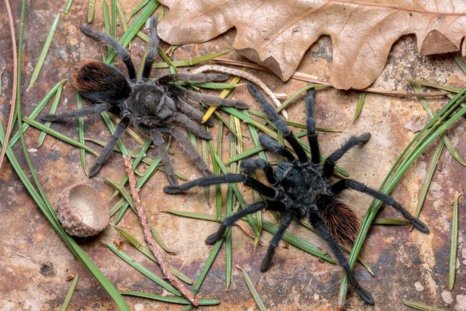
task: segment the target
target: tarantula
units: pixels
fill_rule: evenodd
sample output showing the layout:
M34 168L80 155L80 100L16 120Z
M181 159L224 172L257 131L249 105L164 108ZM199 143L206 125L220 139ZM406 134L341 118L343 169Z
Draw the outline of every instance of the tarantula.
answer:
M247 159L240 164L244 174L228 174L221 176L209 176L196 179L180 185L171 185L164 188L165 192L171 194L184 192L193 187L198 186L204 187L217 184L241 182L257 191L267 199L252 204L223 220L218 230L207 238L205 242L210 245L223 238L226 229L244 216L264 209L281 212L283 216L278 230L273 237L261 265L261 271L265 272L270 268L275 250L283 235L293 219L307 218L321 237L326 241L339 263L345 271L352 286L366 304L375 304L371 294L360 286L353 273L338 243L351 244L355 239L358 229L358 221L355 215L347 206L337 199L338 195L345 189L351 189L365 193L393 207L401 213L415 228L424 233L430 232L427 226L408 212L394 199L359 182L351 179L342 179L332 184L329 178L333 175L335 162L354 146L365 144L370 139L370 134L366 133L359 136L353 136L337 150L327 157L322 167L320 165L320 154L316 130L314 115L315 91L309 90L306 100L307 120L307 135L311 152L310 160L304 150L289 128L254 85L248 84L249 91L260 104L268 117L273 121L278 131L282 133L284 138L291 146L294 151L295 155L269 136L263 134L259 137L262 145L267 149L285 158L274 168L266 161L262 159ZM263 170L269 186L248 175L258 169Z
M73 71L72 78L73 84L83 97L94 106L59 114L51 114L43 116L41 120L55 122L77 117L109 111L119 116L121 120L111 138L89 171L89 177L96 175L109 157L119 139L130 124L135 126L150 137L165 167L165 172L170 184L177 184L173 171L172 163L166 150L166 145L163 135L168 134L172 135L182 148L194 162L203 175L209 175L210 171L205 163L181 128L187 129L200 138L211 140L211 136L200 124L196 123L201 121L203 114L200 110L188 104L194 102L220 106L231 106L241 109L246 109L247 105L241 102L198 93L184 88L179 82L200 82L225 81L229 76L222 74L170 74L162 76L155 81L148 80L158 48L158 39L156 31L156 17L150 18L150 44L144 64L141 80L137 78L134 65L127 50L109 35L92 31L86 24L81 27L81 31L88 36L113 47L128 69L128 79L116 68L103 62L93 61L85 62Z

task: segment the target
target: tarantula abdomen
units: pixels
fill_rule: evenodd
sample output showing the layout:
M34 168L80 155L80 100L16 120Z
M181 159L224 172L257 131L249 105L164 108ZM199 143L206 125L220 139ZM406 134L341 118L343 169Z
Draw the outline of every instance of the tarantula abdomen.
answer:
M97 61L86 61L74 68L72 74L72 84L80 93L87 100L92 103L117 103L129 97L131 93L131 87L123 73L113 66Z

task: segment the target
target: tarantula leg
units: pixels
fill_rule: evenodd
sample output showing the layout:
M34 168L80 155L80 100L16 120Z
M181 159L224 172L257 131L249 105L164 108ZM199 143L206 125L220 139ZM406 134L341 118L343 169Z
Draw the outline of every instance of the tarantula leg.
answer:
M270 268L275 251L275 250L283 236L285 232L289 226L292 220L292 214L290 213L286 213L282 218L280 226L277 231L274 235L269 245L266 256L264 258L261 264L261 272L265 272Z
M123 134L125 130L129 125L130 122L128 118L123 118L118 124L111 138L101 153L98 157L93 165L89 171L89 177L95 176L101 169L103 165L107 160L112 152L118 140Z
M335 163L338 160L347 152L352 148L358 145L367 143L371 137L370 133L365 133L359 136L351 136L348 141L345 142L340 148L335 151L329 156L325 160L323 168L323 173L326 178L332 175L334 171Z
M250 93L262 107L265 113L274 123L278 131L282 133L284 138L289 142L298 157L299 161L302 163L306 163L308 160L307 156L304 150L297 140L292 132L285 122L278 114L270 103L268 103L260 91L252 84L248 82L248 89Z
M48 114L40 117L41 120L45 122L45 121L50 122L58 122L73 118L80 117L92 114L97 114L106 111L110 108L110 104L99 104L91 107L88 107L77 110L62 113L58 114Z
M203 159L199 154L190 141L184 132L177 128L172 128L172 134L178 144L181 148L191 159L197 167L202 174L206 176L211 174L211 173Z
M327 243L331 249L341 267L344 269L348 277L349 282L356 291L361 298L366 304L373 305L374 301L372 295L367 291L360 286L353 273L346 258L337 243L332 236L329 229L318 214L315 212L311 212L309 218L311 223L318 233Z
M185 115L180 113L175 113L173 117L173 121L177 123L178 123L178 125L187 129L192 132L197 136L203 139L207 140L211 140L212 138L211 134L204 129L201 125L199 125L191 120Z
M257 158L259 159L247 159L242 161L240 166L243 171L247 174L254 172L257 169L262 169L264 172L269 183L274 184L276 183L276 180L273 169L269 162L263 159Z
M289 161L293 161L296 159L295 158L291 152L287 150L284 146L281 145L275 140L271 137L265 134L259 134L259 140L262 146L263 146L268 150L286 158Z
M243 184L252 188L261 194L271 198L275 197L276 193L275 189L268 186L249 176L240 174L224 174L226 175L214 176L207 176L192 180L180 185L168 186L164 187L164 192L170 194L175 194L184 192L196 186L203 187L220 184L226 183L230 183L243 182Z
M166 148L166 144L162 134L157 130L153 129L150 134L152 141L156 149L156 153L161 157L161 162L163 163L168 181L170 185L177 185L178 183L175 177L173 167Z
M110 36L105 33L97 32L92 31L86 23L81 26L81 31L88 36L98 41L100 41L114 48L117 53L122 59L127 68L129 78L132 80L136 79L136 71L133 63L131 57L125 48L116 40Z
M266 206L262 200L261 202L257 202L247 206L247 207L230 216L225 218L220 225L217 231L213 234L209 235L205 241L206 244L211 245L222 239L226 229L240 219L250 214L252 214L265 208Z
M225 74L217 73L201 73L197 74L183 73L177 74L168 74L160 77L158 81L163 84L164 83L181 81L183 82L194 83L217 82L222 82L228 80L229 76Z
M157 53L159 42L157 34L157 19L154 15L149 19L150 37L150 42L148 51L145 59L143 71L142 76L143 80L149 78L152 68L153 63L157 54Z
M368 187L360 182L350 179L345 179L339 181L332 186L332 190L334 193L338 193L346 189L352 189L360 192L365 193L379 200L388 205L390 205L403 215L416 229L424 233L429 233L428 227L421 221L413 216L405 209L394 199L390 196L384 194L378 191Z
M182 88L182 89L186 94L188 97L198 102L201 102L210 105L215 106L219 106L234 107L238 109L249 109L248 105L240 101L233 100L229 99L223 99L219 97L205 94L202 94Z
M190 105L183 100L179 98L178 99L178 109L189 117L198 122L201 122L203 118L204 114L202 111L195 108ZM208 126L213 126L213 120L209 118L204 124Z
M315 96L315 89L310 89L307 94L306 101L305 100L306 105L307 115L307 134L311 152L311 159L313 164L320 164L320 153L318 139L316 129L316 123L314 118Z

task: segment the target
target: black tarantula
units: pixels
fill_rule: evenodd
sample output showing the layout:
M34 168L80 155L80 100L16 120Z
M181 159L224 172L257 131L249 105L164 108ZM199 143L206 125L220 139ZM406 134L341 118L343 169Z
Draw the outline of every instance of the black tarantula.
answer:
M241 167L245 174L228 174L221 176L209 176L196 179L180 185L171 185L164 188L165 192L171 194L184 192L193 187L198 186L204 187L217 184L241 182L269 199L254 203L233 215L224 219L217 231L206 239L206 243L210 245L223 238L226 229L244 216L264 209L281 212L283 216L278 230L273 237L261 265L261 271L265 272L270 268L275 249L293 219L308 218L318 234L325 240L347 275L350 283L365 303L375 304L371 294L360 286L353 273L338 243L351 244L356 236L358 229L358 221L354 213L336 198L346 188L365 193L393 207L403 215L415 228L424 233L430 232L427 226L408 212L394 199L359 182L351 179L342 179L334 183L330 183L330 178L333 174L335 162L354 146L365 144L370 139L370 134L366 133L359 136L353 136L340 148L327 157L322 167L320 165L320 154L317 137L314 114L315 91L310 89L306 99L307 119L307 135L311 152L311 160L307 157L306 153L289 128L254 85L248 84L249 91L262 106L266 114L270 118L294 151L294 155L269 136L261 134L260 139L261 144L267 149L285 158L274 168L266 161L262 159L248 159L241 162ZM248 175L257 169L263 170L271 187Z
M119 116L121 120L111 138L88 173L90 177L97 174L112 152L118 140L130 124L134 125L150 137L156 148L157 152L161 157L169 183L177 184L170 159L166 150L166 145L163 136L167 134L172 135L197 166L203 175L209 175L210 171L181 128L187 129L200 138L211 140L211 136L200 124L196 123L201 121L203 113L189 104L194 102L220 106L232 106L244 110L248 106L241 102L198 93L189 90L174 82L196 82L225 81L229 76L222 74L167 74L154 81L148 80L158 48L158 39L156 31L157 19L153 16L150 20L150 34L151 40L143 68L142 79L137 79L135 68L130 56L126 49L113 38L106 34L92 31L86 24L81 27L81 31L88 36L113 47L128 69L128 79L116 68L102 62L94 61L86 62L81 66L75 69L72 76L73 84L83 97L94 106L60 114L51 114L43 116L41 120L55 122L77 117L109 111Z

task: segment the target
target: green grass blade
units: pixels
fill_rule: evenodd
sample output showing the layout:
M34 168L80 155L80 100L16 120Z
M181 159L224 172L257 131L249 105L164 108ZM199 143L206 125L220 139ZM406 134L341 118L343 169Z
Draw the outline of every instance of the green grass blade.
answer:
M456 268L457 257L458 241L458 209L459 199L462 194L457 192L454 199L453 206L452 218L451 229L451 246L450 250L449 271L449 281L448 285L449 291L453 290L455 284Z
M135 7L137 8L134 8L130 14L130 18L131 17L138 13L142 8L148 4L151 0L144 0Z
M357 121L362 111L365 101L365 99L366 93L360 93L358 99L356 106L355 113L353 120L353 124Z
M61 84L58 89L56 93L49 113L52 114L56 113L57 108L60 102L63 86L63 84ZM45 132L41 132L38 139L37 144L37 148L40 148L44 141L46 137L46 133ZM49 127L51 126L51 122L47 122L46 121L45 126Z
M197 277L193 286L192 291L195 295L196 294L198 293L207 275L220 250L223 243L223 239L218 241L217 241L212 248L210 253L199 276ZM227 229L227 231L229 230L231 229Z
M127 31L123 35L119 41L123 47L127 47L128 45L133 39L144 25L148 18L152 16L157 8L158 8L159 4L156 0L152 0L147 4L138 16L134 19L133 23L129 26ZM105 60L106 63L111 63L114 59L116 55L116 51L112 51Z
M73 2L73 0L68 0L64 10L64 14L66 15L70 12Z
M110 15L108 6L107 1L103 1L103 5L102 10L103 8L104 29L105 33L110 35L111 30ZM108 51L110 51L111 47L107 46Z
M376 225L395 226L400 226L409 225L410 223L409 221L405 219L393 218L378 218L374 220L373 224Z
M125 291L121 293L122 295L136 297L149 299L168 303L184 305L188 305L191 303L183 297L169 296L165 296L149 293L138 292L132 291ZM212 306L220 304L220 300L216 299L208 298L199 298L198 301L200 306Z
M110 185L118 191L123 197L128 204L133 208L134 208L133 201L131 196L129 192L122 186L118 183L106 177L105 182Z
M85 145L85 141L84 139L85 135L84 126L84 121L83 117L79 117L78 119L77 117L78 133L78 141L83 145ZM87 171L86 154L84 149L80 149L80 161L83 171L87 176ZM77 92L76 100L77 104L77 108L78 110L82 108L81 96Z
M203 55L187 59L181 60L175 60L171 61L171 64L177 68L182 67L189 67L197 65L208 62L214 59L224 55L230 52L231 51L222 51L220 52ZM153 63L153 68L158 69L165 69L170 67L168 63L164 62ZM235 85L236 84L230 83L227 84Z
M246 271L239 267L238 268L242 271L243 277L249 290L252 295L255 302L257 306L260 311L266 311L268 310L265 306L253 283Z
M111 18L112 18L111 29L110 33L112 37L115 37L117 33L117 15L118 15L117 11L117 7L116 0L111 0L111 13L112 11Z
M420 214L424 204L430 185L437 166L438 162L443 151L444 144L440 142L437 146L433 156L429 164L425 178L419 194L418 204L415 211L414 216L414 217L418 218Z
M156 258L153 255L149 249L128 232L123 229L116 226L112 227L124 238L137 250L155 263L158 263ZM189 285L192 285L194 281L183 273L172 266L170 266L170 269L173 274L179 279Z
M27 91L32 88L32 87L36 81L38 76L40 72L46 57L52 41L57 28L60 16L60 14L57 14L57 15L52 24L52 25L45 42L38 59L35 67L31 76L31 78ZM22 47L20 47L21 51Z
M78 141L74 140L73 139L54 130L47 127L41 123L34 120L28 117L24 117L23 121L34 127L40 130L45 132L50 135L56 138L73 146L83 149L88 152L98 157L98 153L94 150L88 146L82 144Z
M148 269L142 265L138 263L133 259L125 253L121 251L115 246L111 244L106 243L105 245L114 253L129 265L146 277L174 295L181 296L181 293L174 287L169 283L153 273Z
M65 297L64 301L59 310L61 311L65 311L67 310L70 303L75 290L79 279L79 276L80 275L76 274L73 279L73 281L72 281Z
M447 311L447 310L431 306L416 302L407 300L403 300L403 303L407 306L413 309L423 311Z
M310 243L286 231L283 237L283 240L289 243L297 248L302 250L310 254L320 258L330 263L335 264L335 260L328 256L327 253ZM263 229L271 234L275 234L278 229L275 225L267 221L263 220Z
M39 102L29 116L30 119L34 120L41 112L50 99L55 95L58 89L66 80L61 80L63 81L58 82ZM20 134L18 130L12 137L10 141L9 145L12 149L15 144L16 144L20 137ZM22 126L22 132L24 132L29 128L29 124L23 123Z

